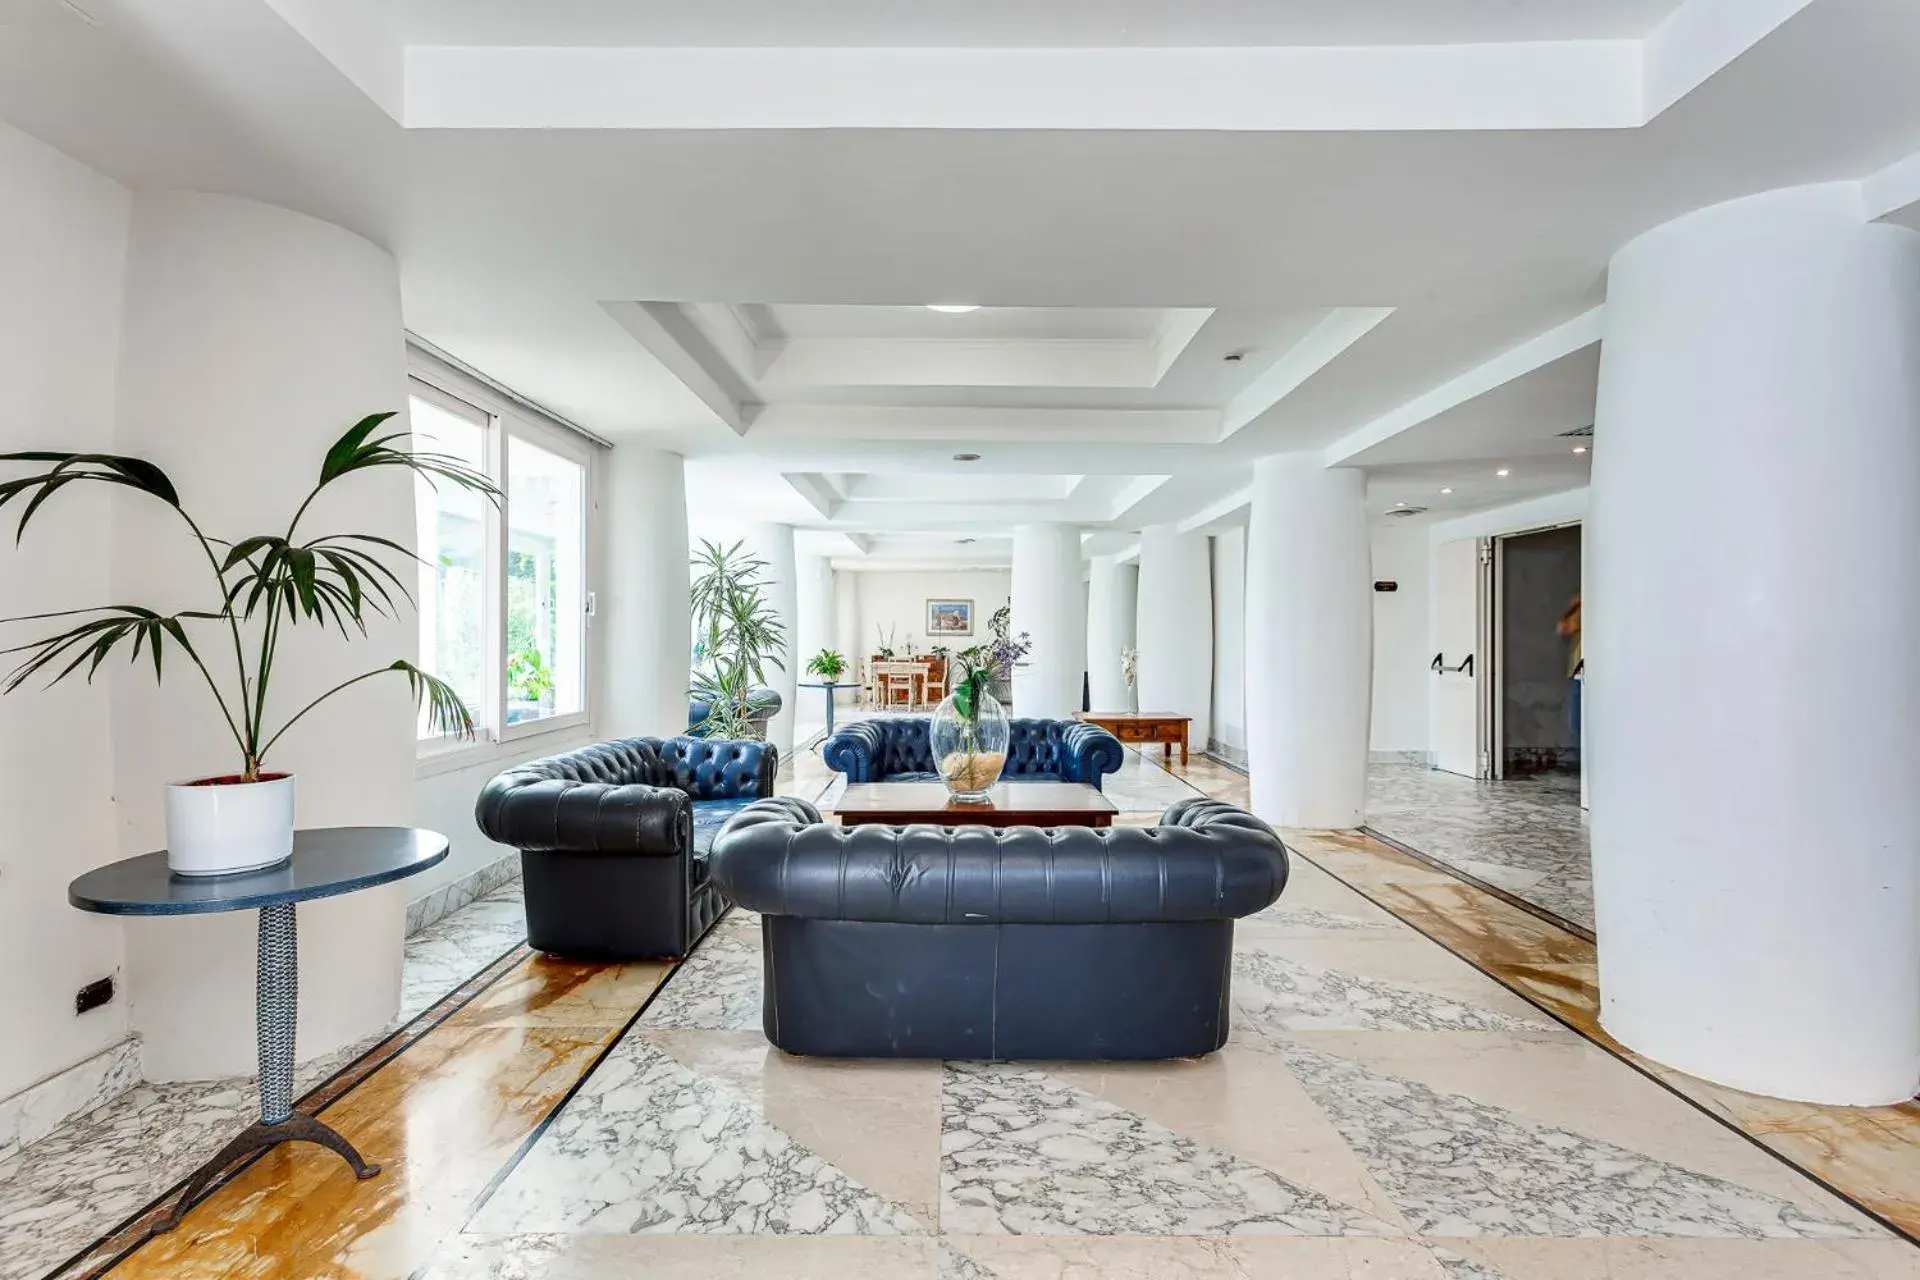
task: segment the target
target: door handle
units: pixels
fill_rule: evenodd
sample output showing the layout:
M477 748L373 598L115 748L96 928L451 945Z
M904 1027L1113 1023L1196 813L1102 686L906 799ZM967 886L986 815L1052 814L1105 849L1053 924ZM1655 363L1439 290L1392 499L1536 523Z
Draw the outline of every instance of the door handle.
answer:
M1443 653L1437 653L1430 665L1430 671L1443 674L1459 673L1472 674L1474 667L1474 656L1469 653L1460 665L1453 667L1445 666Z

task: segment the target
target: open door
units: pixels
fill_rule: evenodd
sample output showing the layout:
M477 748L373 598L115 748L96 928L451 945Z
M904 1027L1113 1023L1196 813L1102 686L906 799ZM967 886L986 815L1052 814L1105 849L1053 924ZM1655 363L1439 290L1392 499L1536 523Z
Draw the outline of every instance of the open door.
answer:
M1440 545L1436 558L1435 634L1438 647L1431 664L1431 678L1434 682L1431 717L1435 768L1473 778L1489 778L1492 759L1492 635L1493 549L1489 539L1466 539Z

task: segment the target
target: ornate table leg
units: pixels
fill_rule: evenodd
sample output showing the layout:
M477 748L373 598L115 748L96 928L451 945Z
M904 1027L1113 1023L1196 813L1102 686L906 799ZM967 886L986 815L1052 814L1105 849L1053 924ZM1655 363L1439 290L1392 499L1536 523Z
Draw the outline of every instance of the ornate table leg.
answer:
M316 1118L292 1110L298 994L297 926L293 903L265 907L259 912L256 1013L261 1116L197 1172L182 1191L171 1214L157 1230L172 1231L195 1201L223 1171L247 1156L289 1141L306 1141L325 1146L340 1155L362 1181L379 1174L380 1166L367 1163L343 1136Z

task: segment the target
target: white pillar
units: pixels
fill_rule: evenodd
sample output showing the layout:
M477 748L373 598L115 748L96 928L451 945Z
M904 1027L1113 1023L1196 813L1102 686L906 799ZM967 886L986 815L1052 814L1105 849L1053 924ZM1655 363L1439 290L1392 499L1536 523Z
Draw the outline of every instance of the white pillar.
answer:
M1258 815L1281 827L1352 829L1364 821L1371 708L1372 610L1364 473L1350 468L1325 468L1315 454L1287 454L1256 462L1248 533L1245 668L1247 736L1253 808Z
M608 455L601 477L602 570L598 575L600 690L596 728L600 737L669 736L685 732L691 667L689 589L690 577L684 461L680 456L622 443Z
M1093 557L1089 582L1087 666L1092 707L1096 710L1124 710L1129 708L1129 692L1122 674L1122 652L1136 643L1138 572L1136 564L1121 563L1115 555Z
M797 647L799 636L796 565L793 527L785 524L756 523L743 526L738 533L751 552L767 563L765 595L769 605L784 625L787 645L778 656L780 666L768 665L766 684L781 695L782 711L768 725L768 739L785 756L793 751L798 671L806 660Z
M280 532L318 476L326 447L369 412L408 408L397 265L386 251L337 227L285 210L225 196L145 191L134 197L123 324L117 450L153 460L175 480L185 507L210 535L229 538ZM156 1081L253 1073L256 919L244 913L129 922L127 959L133 1029L143 1037L143 1069ZM274 749L268 765L296 774L298 825L407 824L415 813L415 715L403 680L363 684L303 720ZM300 1006L298 1053L305 1060L380 1030L397 1010L407 882L299 906ZM242 762L204 688L170 663L165 686L156 689L150 671L113 671L113 750L122 854L164 847L163 784L183 778L236 771ZM175 515L158 504L121 499L114 505L114 599L167 609L215 607L207 564ZM282 717L342 679L417 654L417 619L407 610L397 618L368 617L368 636L350 641L302 625L282 645L269 700L270 718ZM397 469L347 478L313 507L305 531L376 534L414 545L413 480ZM232 657L202 643L210 667L230 672Z
M1920 710L1920 491L1920 234L1864 221L1855 185L1777 191L1696 212L1639 237L1612 260L1598 404L1590 531L1592 591L1584 612L1591 712L1592 834L1603 1025L1624 1044L1659 1062L1749 1092L1834 1104L1884 1104L1911 1098L1920 1076L1920 794L1914 775Z
M834 648L835 618L833 596L833 572L830 560L824 556L810 553L796 556L796 609L794 663L796 681L818 681L823 678L806 672L806 663L823 650ZM815 729L825 727L825 696L820 689L798 689L797 722Z
M1024 664L1013 675L1013 713L1028 718L1066 718L1080 709L1086 654L1086 615L1081 596L1081 563L1079 531L1071 525L1047 523L1014 527L1011 603L1012 633L1030 632L1033 647Z
M1138 574L1139 699L1141 711L1190 715L1190 740L1194 749L1204 749L1210 734L1212 675L1212 595L1208 537L1203 533L1182 533L1173 525L1158 525L1142 530Z
M833 593L835 617L834 645L848 665L841 681L856 683L859 677L860 667L868 651L864 646L860 632L858 576L850 571L835 571L833 575ZM857 690L840 690L837 696L842 703L853 702Z

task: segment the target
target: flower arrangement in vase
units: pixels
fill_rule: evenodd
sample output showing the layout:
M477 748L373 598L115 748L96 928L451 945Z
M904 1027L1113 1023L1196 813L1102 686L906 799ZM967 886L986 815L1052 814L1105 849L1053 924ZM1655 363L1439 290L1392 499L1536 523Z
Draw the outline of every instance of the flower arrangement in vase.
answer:
M1137 713L1139 709L1137 685L1139 652L1136 646L1127 646L1122 650L1121 661L1123 678L1128 692L1129 710Z
M950 694L936 707L930 728L931 746L936 769L955 801L986 802L990 788L997 782L1006 762L1011 729L1004 709L991 691L995 670L983 662L964 667Z

